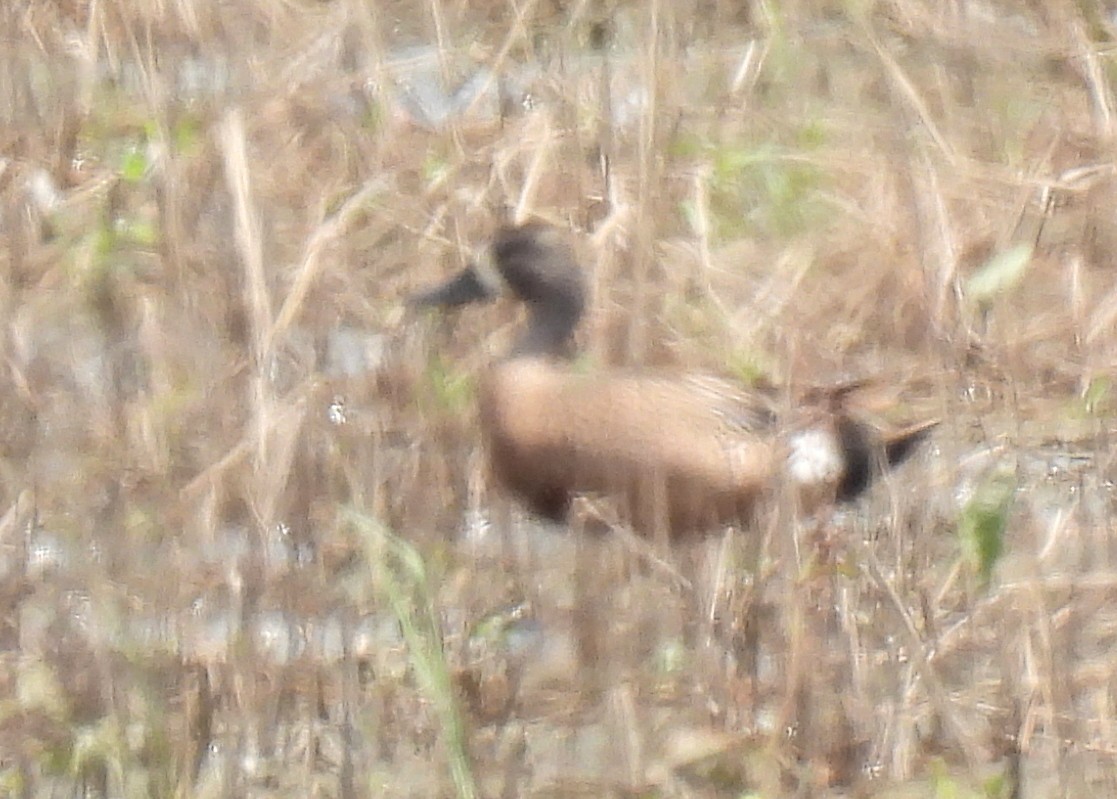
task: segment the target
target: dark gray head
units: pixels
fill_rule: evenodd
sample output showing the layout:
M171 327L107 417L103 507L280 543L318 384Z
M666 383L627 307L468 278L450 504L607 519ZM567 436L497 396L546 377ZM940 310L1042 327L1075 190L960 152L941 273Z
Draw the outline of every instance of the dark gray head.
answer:
M560 231L546 224L530 223L525 225L505 227L498 231L491 244L467 268L439 286L413 296L410 303L422 307L456 307L475 302L491 300L507 293L525 303L531 311L528 330L513 350L514 355L563 355L567 353L572 335L585 310L586 296L585 280L571 248Z

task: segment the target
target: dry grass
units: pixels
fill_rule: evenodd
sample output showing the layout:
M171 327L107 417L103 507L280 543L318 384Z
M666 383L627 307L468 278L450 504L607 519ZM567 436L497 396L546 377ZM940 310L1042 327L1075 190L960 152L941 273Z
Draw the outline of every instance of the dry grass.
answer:
M1117 791L1116 563L1112 507L1117 224L1110 19L1085 3L859 2L359 2L29 2L0 9L0 354L0 594L0 786L11 795L244 796L1081 796ZM470 375L500 348L514 319L496 308L443 323L403 315L399 298L457 266L500 220L540 217L582 230L596 295L583 343L591 362L682 365L790 384L872 377L895 385L905 413L945 418L934 448L849 513L809 523L775 515L760 528L668 552L627 540L542 531L489 490L471 418ZM975 499L1008 485L984 518L1006 524L1003 553L985 582L955 531L977 523ZM431 74L485 84L471 106L441 123L414 105ZM1015 281L1004 252L1031 254ZM434 67L407 66L427 43Z

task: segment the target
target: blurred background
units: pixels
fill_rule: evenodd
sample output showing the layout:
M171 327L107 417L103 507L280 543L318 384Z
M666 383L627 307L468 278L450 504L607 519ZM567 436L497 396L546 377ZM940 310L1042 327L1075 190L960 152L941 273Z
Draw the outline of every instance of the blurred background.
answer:
M942 0L496 0L492 2L311 0L16 0L0 11L0 791L10 796L1007 797L1103 795L1117 791L1117 552L1113 536L1117 190L1115 175L1114 12L1106 3ZM586 368L633 366L698 369L777 387L872 380L901 420L942 417L930 447L858 503L823 519L774 519L666 551L624 535L583 536L527 518L488 482L474 408L475 377L516 331L517 310L500 305L447 317L403 312L402 298L460 268L501 222L542 219L573 230L593 287L592 311L579 336Z

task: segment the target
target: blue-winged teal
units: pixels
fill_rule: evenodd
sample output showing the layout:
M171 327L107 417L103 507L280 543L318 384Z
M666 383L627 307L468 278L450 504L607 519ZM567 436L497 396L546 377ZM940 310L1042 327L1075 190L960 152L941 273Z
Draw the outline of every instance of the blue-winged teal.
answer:
M586 372L569 365L573 333L587 305L584 276L562 232L548 225L532 224L502 228L482 256L444 284L411 298L414 305L454 307L508 293L529 308L528 328L507 356L488 367L479 385L480 418L496 478L536 513L552 520L564 520L575 493L605 494L616 500L622 516L638 531L649 534L664 530L675 535L749 521L762 497L782 485L791 485L806 510L826 501L851 499L866 489L881 464L894 465L905 459L935 423L930 422L885 435L848 412L841 391L815 398L781 418L775 398L714 377L629 371Z

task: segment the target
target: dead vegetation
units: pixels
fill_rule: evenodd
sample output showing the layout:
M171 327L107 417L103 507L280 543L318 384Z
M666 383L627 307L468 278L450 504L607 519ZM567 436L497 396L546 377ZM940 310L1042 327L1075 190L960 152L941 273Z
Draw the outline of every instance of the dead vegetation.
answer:
M11 795L460 796L1103 796L1117 786L1112 427L1117 308L1111 12L1085 3L937 2L393 2L28 2L0 9L0 514L0 783ZM471 376L508 334L507 309L468 314L450 324L402 314L400 298L457 267L500 221L535 216L580 230L596 296L583 344L589 364L672 364L787 385L871 378L945 424L931 451L850 512L800 523L777 514L761 528L670 551L628 539L540 531L488 489L472 415Z

